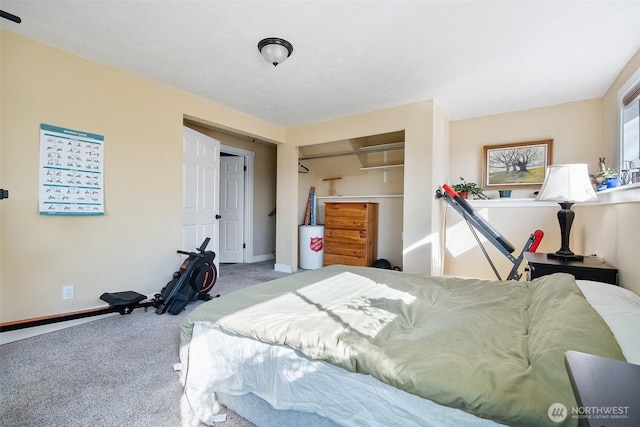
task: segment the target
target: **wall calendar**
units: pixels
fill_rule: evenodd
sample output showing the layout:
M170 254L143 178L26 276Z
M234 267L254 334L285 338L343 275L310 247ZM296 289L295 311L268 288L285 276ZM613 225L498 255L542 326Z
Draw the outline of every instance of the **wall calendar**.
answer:
M45 124L40 125L40 166L39 189L39 210L41 215L104 215L104 136Z

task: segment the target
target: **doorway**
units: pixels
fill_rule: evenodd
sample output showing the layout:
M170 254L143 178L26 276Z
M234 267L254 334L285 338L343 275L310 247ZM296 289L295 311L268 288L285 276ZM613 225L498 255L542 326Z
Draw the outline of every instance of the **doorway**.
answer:
M254 152L224 145L220 146L220 208L219 259L221 263L243 263L252 262L253 248L253 194Z
M266 215L275 208L276 164L276 150L275 145L248 136L219 129L201 123L192 119L185 118L184 125L195 131L206 135L220 141L219 158L236 156L244 160L244 195L240 196L242 209L241 231L237 233L238 240L236 246L240 251L241 257L227 259L226 253L221 259L221 246L216 251L216 260L222 263L252 263L269 260L275 258L275 223L274 216ZM222 216L216 220L218 236L216 243L220 243L220 229L221 221L229 215L219 212L222 202L218 196L217 214ZM215 187L219 195L223 180L223 175L218 175Z

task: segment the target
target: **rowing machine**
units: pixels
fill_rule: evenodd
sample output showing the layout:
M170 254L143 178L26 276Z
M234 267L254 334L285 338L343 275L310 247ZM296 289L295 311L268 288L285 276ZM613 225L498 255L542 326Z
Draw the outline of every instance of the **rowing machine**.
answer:
M163 314L167 311L171 314L178 314L183 310L189 302L198 299L208 301L221 295L211 296L208 293L213 287L217 278L217 270L214 262L215 256L215 252L205 250L210 240L208 236L196 252L190 252L178 250L177 252L184 255L188 255L181 265L178 271L173 274L173 279L162 289L161 293L155 296L160 301L156 306L156 314Z

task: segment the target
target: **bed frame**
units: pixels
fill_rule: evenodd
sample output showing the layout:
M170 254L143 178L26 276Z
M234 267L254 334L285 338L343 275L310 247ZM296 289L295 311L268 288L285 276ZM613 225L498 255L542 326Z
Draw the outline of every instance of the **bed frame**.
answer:
M302 426L325 427L338 427L340 426L331 420L316 413L293 410L279 410L274 408L266 401L252 393L244 395L233 395L225 393L216 392L217 401L226 407L251 422L262 427Z

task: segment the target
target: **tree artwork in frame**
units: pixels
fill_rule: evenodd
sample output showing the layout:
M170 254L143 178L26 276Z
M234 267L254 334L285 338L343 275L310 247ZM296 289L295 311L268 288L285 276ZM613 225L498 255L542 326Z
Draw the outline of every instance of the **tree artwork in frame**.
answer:
M483 183L485 189L499 189L532 188L541 187L544 181L547 166L551 164L551 156L553 139L547 140L484 146L483 171Z

